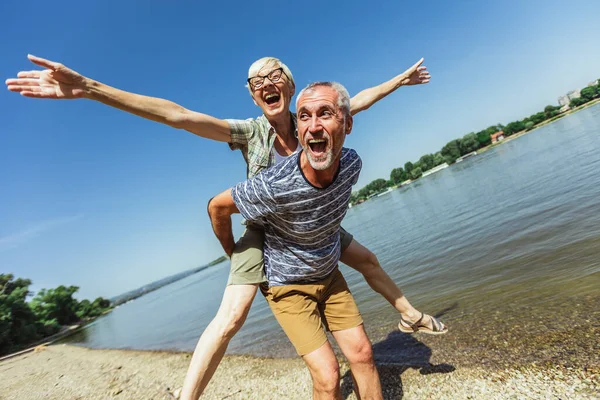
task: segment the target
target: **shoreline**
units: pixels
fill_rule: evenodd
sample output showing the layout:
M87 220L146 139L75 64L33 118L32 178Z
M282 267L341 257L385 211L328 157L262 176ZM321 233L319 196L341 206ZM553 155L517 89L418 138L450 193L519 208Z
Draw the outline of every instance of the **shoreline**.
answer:
M173 399L184 378L191 354L158 351L116 350L93 350L64 344L50 346L37 352L19 356L0 363L0 392L5 399L38 398L60 399L69 398L102 399L110 398L127 399L145 398ZM532 366L520 368L501 368L449 366L444 364L415 367L397 364L378 363L385 399L464 398L502 399L509 398L596 398L600 388L600 371L583 368ZM276 359L246 356L227 355L201 399L260 399L271 398L305 399L311 396L311 380L301 359ZM351 392L351 378L346 364L341 361L342 390L346 399L357 399Z
M393 308L385 308L376 313L364 313L365 327L373 345L374 357L377 363L420 367L437 364L466 367L484 366L489 370L535 366L549 367L559 365L563 367L600 370L600 312L597 308L600 298L594 291L600 282L600 273L595 273L568 281L560 280L552 284L546 283L540 287L530 280L522 281L513 286L494 288L483 286L462 293L458 302L453 293L424 302L423 306L451 327L449 333L440 337L422 334L408 335L400 333L396 326L397 314ZM230 347L227 355L265 359L290 360L296 357L292 346L283 338L266 347L257 342L249 342L241 348L239 344ZM133 351L154 352L161 354L186 354L194 349L190 348L171 346L166 341L162 349L149 349L140 344L127 347ZM522 291L525 287L536 292L528 295L526 300L515 294ZM85 347L85 341L57 342ZM590 258L596 245L592 243L586 243ZM110 347L92 346L100 350L110 350ZM337 355L342 355L334 344Z
M492 144L490 144L477 150L477 154L485 152L496 146L506 143L523 136L533 132L540 128L554 123L561 120L566 117L570 115L574 114L584 109L592 107L600 103L600 98L599 98L579 106L574 109L569 110L559 115L548 120L543 121L540 123L534 126L529 130L520 131L510 136L506 137L502 140Z
M5 360L11 359L11 358L34 351L39 347L52 345L60 342L85 329L99 318L111 312L115 308L109 308L99 316L67 326L65 326L58 332L52 335L44 337L36 341L24 345L17 350L7 354L0 355L0 363Z
M519 138L535 131L542 127L546 126L563 119L564 118L580 111L600 104L600 98L590 101L575 108L551 118L531 127L531 129L518 132L506 137L502 140L480 148L476 150L477 155L481 154L495 147ZM414 180L409 179L397 185L391 186L385 189L387 190L391 189L395 190L405 186L408 184L416 182L428 175L424 175ZM387 192L385 190L376 193L361 202L350 203L351 208L352 207L359 205L373 198L385 193ZM457 163L454 162L447 167L451 167ZM423 172L425 173L437 167L437 166Z

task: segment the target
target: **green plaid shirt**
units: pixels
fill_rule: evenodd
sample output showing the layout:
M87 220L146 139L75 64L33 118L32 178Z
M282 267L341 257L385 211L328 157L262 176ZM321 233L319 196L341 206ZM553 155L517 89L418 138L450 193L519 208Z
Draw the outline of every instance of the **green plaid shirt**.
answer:
M275 156L273 151L273 147L276 134L274 129L264 115L255 119L239 120L226 120L230 126L231 138L229 145L232 150L240 149L247 164L247 176L250 178L256 175L265 168L275 164ZM296 114L290 113L295 128L296 126Z

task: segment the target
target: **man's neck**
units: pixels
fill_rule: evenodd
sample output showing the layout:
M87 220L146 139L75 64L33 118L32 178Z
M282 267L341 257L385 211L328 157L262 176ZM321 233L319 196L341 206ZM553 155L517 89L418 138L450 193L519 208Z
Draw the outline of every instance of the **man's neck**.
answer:
M334 180L336 175L339 168L340 163L341 155L337 158L329 168L324 170L316 170L311 166L306 154L306 151L302 151L300 158L300 166L305 177L309 182L312 185L316 187L323 188L329 186Z

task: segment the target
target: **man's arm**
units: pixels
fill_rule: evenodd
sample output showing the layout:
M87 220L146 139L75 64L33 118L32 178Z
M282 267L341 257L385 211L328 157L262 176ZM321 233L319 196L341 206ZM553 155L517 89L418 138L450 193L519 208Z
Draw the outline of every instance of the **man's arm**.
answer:
M239 211L233 200L231 189L229 189L210 199L208 206L208 212L214 232L221 244L227 255L231 257L235 244L232 229L231 215L235 213L239 213Z
M374 87L363 90L353 97L350 102L351 114L354 115L367 109L380 100L396 90L401 86L410 85L424 84L429 82L431 77L425 66L422 66L424 59L422 58L410 68L386 82Z
M230 127L226 121L204 114L189 110L171 101L132 93L108 86L92 79L86 77L59 63L30 55L28 57L33 63L47 69L40 71L23 71L19 72L16 79L7 79L6 83L8 90L19 93L27 97L53 99L70 99L85 98L97 101L105 104L148 119L162 123L178 129L184 129L199 136L219 141L230 142Z

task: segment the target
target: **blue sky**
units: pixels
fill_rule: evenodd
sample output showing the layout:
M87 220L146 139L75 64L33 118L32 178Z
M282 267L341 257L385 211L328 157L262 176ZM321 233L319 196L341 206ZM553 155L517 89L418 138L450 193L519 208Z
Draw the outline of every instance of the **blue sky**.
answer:
M170 99L188 108L223 118L248 118L260 115L244 87L248 66L256 59L268 55L281 58L293 71L298 88L317 80L340 80L352 94L396 75L423 56L433 80L426 86L403 88L355 118L354 130L345 144L362 154L364 168L357 189L376 178L388 178L391 169L440 149L449 140L496 123L505 123L527 116L557 102L557 97L600 76L599 27L600 1L436 1L424 3L389 1L370 3L356 1L252 2L177 2L149 1L60 2L60 6L41 1L21 2L6 0L0 3L1 77L10 79L20 70L34 69L25 56L29 53L59 61L85 75L129 91ZM223 254L213 234L204 208L209 198L245 178L245 165L239 152L231 152L225 144L210 141L85 100L55 101L28 99L3 90L0 95L2 126L0 135L0 271L32 279L36 290L68 283L81 286L79 297L113 296L159 278L205 263Z

